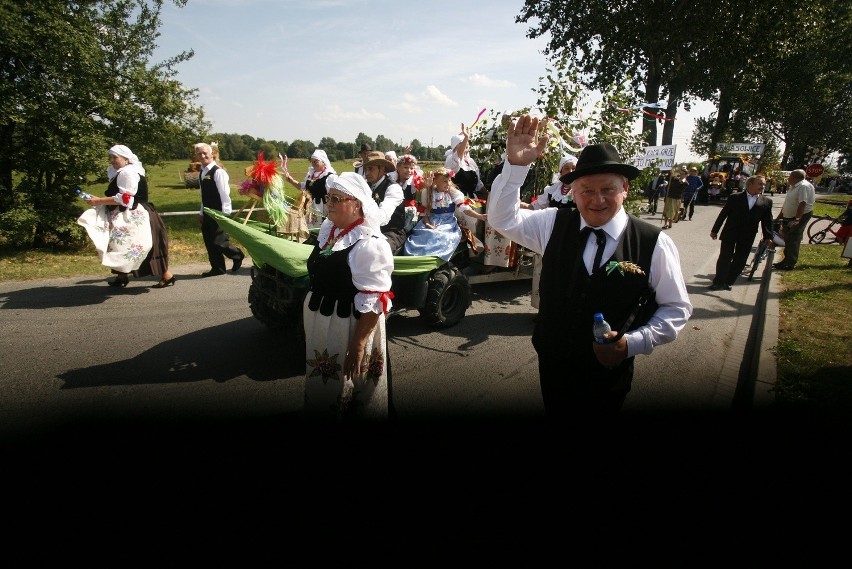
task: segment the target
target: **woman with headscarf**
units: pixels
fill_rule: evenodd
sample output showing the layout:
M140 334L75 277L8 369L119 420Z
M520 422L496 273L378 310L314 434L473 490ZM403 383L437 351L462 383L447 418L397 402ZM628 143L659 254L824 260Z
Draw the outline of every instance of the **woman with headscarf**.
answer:
M453 171L455 184L464 195L472 199L479 197L478 192L485 187L481 179L479 167L470 155L469 146L470 130L462 122L460 133L451 137L450 147L445 154L445 167Z
M530 209L536 210L550 207L565 208L563 207L573 208L575 207L571 190L571 184L566 184L560 181L559 178L571 172L576 168L577 158L571 154L562 156L559 165L559 170L554 183L544 189L540 195L530 204Z
M685 167L676 167L671 170L671 181L667 187L667 193L664 200L663 219L663 229L668 229L672 228L672 224L678 222L680 218L680 209L684 192L688 186L687 178L687 171Z
M117 276L107 284L116 287L126 287L131 273L136 277L161 275L161 280L152 288L164 288L175 284L175 278L168 268L168 237L167 230L155 208L148 200L148 188L145 170L136 155L126 145L115 145L109 149L110 166L106 169L110 181L104 197L91 196L85 200L92 208L83 213L78 221L86 230L93 242L103 265L109 267Z
M311 199L307 222L310 227L318 227L326 216L326 207L323 199L326 194L326 181L328 176L336 173L326 152L321 149L315 149L310 158L311 165L308 170L304 180L300 182L289 173L286 166L286 160L282 160L282 167L285 179L298 189L309 194Z
M392 306L391 275L394 265L390 246L380 229L381 219L379 209L363 176L352 172L330 175L324 184L327 192L323 199L327 207L327 217L319 229L318 241L307 261L310 284L302 309L306 342L305 414L307 418L385 420L393 414L385 321L386 315Z

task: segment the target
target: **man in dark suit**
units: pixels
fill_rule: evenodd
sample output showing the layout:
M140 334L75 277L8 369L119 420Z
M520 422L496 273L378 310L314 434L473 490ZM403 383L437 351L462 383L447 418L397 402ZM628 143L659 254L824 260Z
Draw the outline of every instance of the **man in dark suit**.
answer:
M762 226L763 240L772 241L772 200L762 194L766 184L765 178L759 175L750 177L746 183L746 191L732 194L720 212L711 230L710 236L715 241L720 228L724 225L721 235L721 249L716 265L716 274L709 288L714 291L723 289L730 290L745 266L758 230L758 226Z

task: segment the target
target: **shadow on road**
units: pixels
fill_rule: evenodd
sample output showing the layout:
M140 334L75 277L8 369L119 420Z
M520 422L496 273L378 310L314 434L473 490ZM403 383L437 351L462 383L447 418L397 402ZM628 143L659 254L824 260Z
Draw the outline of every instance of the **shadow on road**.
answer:
M132 358L105 364L70 370L57 376L65 382L61 389L72 389L103 386L131 386L166 383L185 383L210 380L225 382L236 377L246 376L255 381L269 381L281 378L302 375L304 371L304 356L301 345L260 326L253 317L235 321L177 337L159 344Z

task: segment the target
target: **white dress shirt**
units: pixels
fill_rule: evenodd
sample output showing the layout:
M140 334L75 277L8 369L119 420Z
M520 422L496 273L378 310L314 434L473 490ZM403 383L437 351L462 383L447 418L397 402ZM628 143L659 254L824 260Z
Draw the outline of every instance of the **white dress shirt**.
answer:
M646 324L624 335L628 348L628 357L640 354L650 354L656 346L673 341L686 324L692 313L693 307L689 299L680 265L678 250L670 237L661 231L651 258L649 285L654 292L658 308ZM529 166L513 166L507 162L504 166L502 172L493 183L488 202L488 215L490 224L504 236L537 253L543 254L553 230L558 208L547 208L540 210L521 209L519 191L529 170ZM609 222L601 227L607 235L603 258L608 259L614 252L627 224L628 216L622 207ZM595 239L589 239L584 250L583 257L587 271L591 274L591 267L597 246ZM581 217L581 231L587 224Z

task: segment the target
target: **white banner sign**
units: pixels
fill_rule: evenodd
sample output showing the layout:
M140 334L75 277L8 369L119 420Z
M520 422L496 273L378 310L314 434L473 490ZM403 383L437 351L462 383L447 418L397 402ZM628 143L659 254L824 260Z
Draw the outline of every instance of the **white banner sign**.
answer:
M631 163L639 169L643 169L647 167L655 166L662 171L669 171L675 163L676 145L663 145L661 146L647 146L642 154L634 156Z
M739 143L717 143L715 148L717 152L753 154L751 155L763 154L765 148L765 144Z

